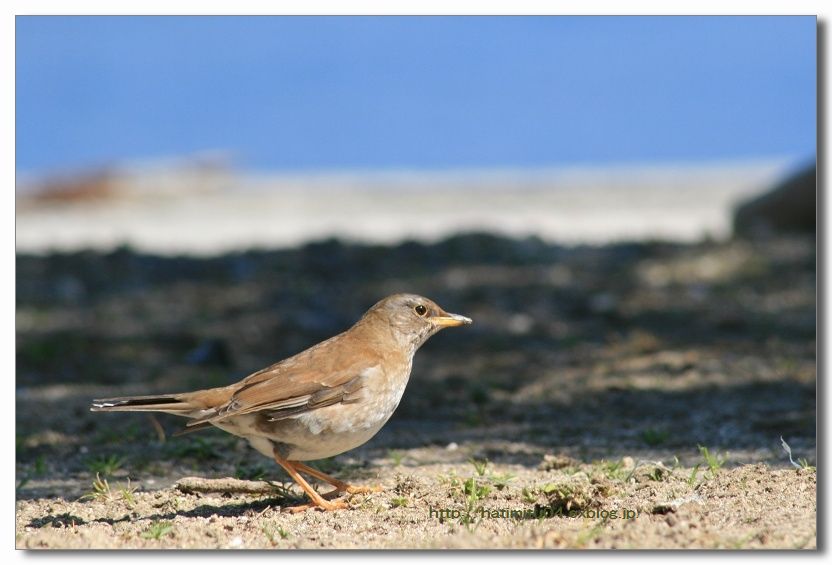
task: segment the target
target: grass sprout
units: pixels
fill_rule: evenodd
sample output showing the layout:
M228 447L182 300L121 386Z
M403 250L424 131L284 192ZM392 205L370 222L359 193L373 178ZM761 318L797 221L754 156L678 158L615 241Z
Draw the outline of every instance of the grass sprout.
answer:
M173 532L173 526L172 522L166 521L154 521L145 531L140 534L142 538L149 539L158 540L165 536Z

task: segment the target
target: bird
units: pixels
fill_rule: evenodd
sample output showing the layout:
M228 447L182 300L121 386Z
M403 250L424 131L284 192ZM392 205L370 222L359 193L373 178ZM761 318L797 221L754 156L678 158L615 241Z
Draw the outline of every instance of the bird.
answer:
M339 493L353 494L379 491L378 487L353 486L324 473L304 462L329 458L363 445L383 427L398 406L410 377L414 354L429 338L444 328L472 324L471 318L447 312L430 299L414 294L394 294L377 302L349 329L303 351L256 372L231 385L181 393L94 399L90 410L98 412L136 411L169 413L189 419L183 433L213 426L246 440L255 450L274 460L308 496L310 502L289 508L293 512L315 509L328 511L349 508ZM335 489L325 495L319 494L300 473L334 485Z

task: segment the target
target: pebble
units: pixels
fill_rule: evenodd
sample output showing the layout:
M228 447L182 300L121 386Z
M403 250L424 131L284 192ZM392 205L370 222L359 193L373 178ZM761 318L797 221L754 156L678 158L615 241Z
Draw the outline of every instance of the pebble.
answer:
M526 314L514 314L509 318L507 326L510 333L517 335L524 335L529 333L533 329L534 323L534 319L530 316Z

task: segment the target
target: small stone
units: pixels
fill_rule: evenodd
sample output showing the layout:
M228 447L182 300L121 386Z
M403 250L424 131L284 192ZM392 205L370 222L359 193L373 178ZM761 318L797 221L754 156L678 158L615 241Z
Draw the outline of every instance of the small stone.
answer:
M545 454L543 459L537 468L544 471L556 470L571 467L576 467L580 464L578 461L568 456L560 454Z
M676 512L676 508L671 504L658 504L653 507L651 511L652 514L656 514L665 515L670 514Z
M451 442L446 446L446 450L449 451L456 451L459 447L457 443L455 442Z
M512 315L508 320L507 327L510 333L517 335L526 335L531 331L534 325L534 319L529 315L520 313Z

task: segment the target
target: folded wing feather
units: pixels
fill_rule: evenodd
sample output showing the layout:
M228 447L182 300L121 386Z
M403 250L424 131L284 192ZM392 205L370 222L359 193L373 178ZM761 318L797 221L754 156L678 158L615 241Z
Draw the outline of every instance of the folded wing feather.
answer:
M328 345L337 345L330 340L251 375L239 383L238 387L224 405L217 407L214 413L189 422L187 426L195 426L253 412L265 412L271 420L281 419L326 406L356 400L365 384L366 376L378 368L378 360L372 355L333 355ZM334 359L351 359L355 361L339 366L334 366ZM350 345L341 341L338 345ZM315 368L313 373L309 367Z

